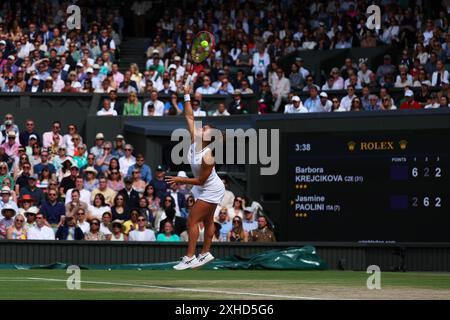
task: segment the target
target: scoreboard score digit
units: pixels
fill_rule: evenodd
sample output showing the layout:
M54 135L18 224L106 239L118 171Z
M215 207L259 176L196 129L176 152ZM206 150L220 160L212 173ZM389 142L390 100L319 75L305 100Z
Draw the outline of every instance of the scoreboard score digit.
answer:
M450 132L435 131L419 132L421 131L403 132L341 133L319 133L286 135L287 145L288 174L286 178L289 183L287 204L288 220L288 237L290 241L394 242L450 242L449 217L450 150L447 146L450 136Z

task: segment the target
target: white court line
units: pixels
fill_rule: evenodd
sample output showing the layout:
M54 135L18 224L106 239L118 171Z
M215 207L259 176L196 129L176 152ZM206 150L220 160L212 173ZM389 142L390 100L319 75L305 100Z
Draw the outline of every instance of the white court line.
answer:
M284 299L307 300L329 300L326 298L313 297L284 295L268 294L246 292L235 292L215 290L203 289L196 289L177 287L160 286L152 285L135 284L127 283L108 282L96 281L79 281L80 283L119 286L146 288L167 290L180 291L199 293L210 293L217 294L249 296L262 297L277 298ZM58 282L66 282L68 281L63 279L41 278L24 278L27 280L39 281Z

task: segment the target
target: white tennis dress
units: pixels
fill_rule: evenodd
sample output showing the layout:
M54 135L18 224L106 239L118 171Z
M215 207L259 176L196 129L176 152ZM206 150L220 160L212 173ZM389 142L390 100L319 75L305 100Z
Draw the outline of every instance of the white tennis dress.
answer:
M191 191L197 201L199 199L209 203L220 204L224 196L225 192L225 187L222 181L217 174L215 169L213 166L212 172L203 185L199 186L200 185L194 185ZM202 160L205 155L211 150L207 147L198 152L197 153L194 142L189 149L188 157L194 177L199 177L200 175Z

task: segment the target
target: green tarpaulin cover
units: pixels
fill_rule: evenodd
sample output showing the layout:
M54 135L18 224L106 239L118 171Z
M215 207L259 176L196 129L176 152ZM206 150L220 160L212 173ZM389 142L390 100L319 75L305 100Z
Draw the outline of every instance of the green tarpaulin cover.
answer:
M305 246L301 248L289 248L281 250L272 250L259 253L246 257L233 256L222 259L217 259L201 268L205 270L249 270L253 269L264 270L323 270L327 269L327 265L323 260L319 258L314 247L310 246ZM170 270L178 262L169 262L167 263L139 264L99 265L84 265L78 266L82 269L101 270ZM0 265L0 269L65 269L70 265L63 263L56 263L47 265Z

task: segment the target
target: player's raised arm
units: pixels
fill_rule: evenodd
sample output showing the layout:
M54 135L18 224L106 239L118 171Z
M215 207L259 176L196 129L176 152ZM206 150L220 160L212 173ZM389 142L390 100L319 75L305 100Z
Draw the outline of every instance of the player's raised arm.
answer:
M184 99L185 103L184 110L185 116L187 123L188 129L190 133L191 137L191 142L193 142L195 137L195 132L194 115L191 104L190 97L191 86L187 83L184 87Z

